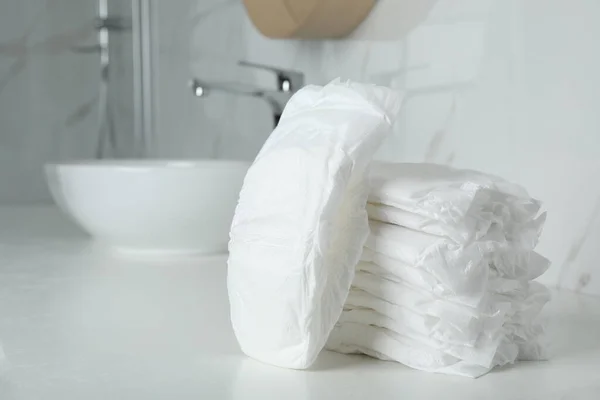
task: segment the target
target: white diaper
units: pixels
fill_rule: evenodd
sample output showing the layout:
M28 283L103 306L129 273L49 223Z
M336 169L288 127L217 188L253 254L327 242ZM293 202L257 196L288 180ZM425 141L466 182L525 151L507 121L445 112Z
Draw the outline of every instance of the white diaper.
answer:
M416 268L408 265L403 262L365 248L361 256L361 261L358 265L357 270L367 272L393 281L402 282L430 292L442 298L472 307L477 307L485 297L486 293L508 293L524 289L527 285L527 281L506 278L494 268L490 268L488 261L482 261L485 267L490 269L488 273L488 280L483 282L480 287L467 287L460 291L455 290L449 285L439 280L424 268Z
M541 203L529 196L524 188L494 176L475 171L454 169L442 165L401 163L373 163L370 178L370 186L369 202L374 205L369 207L370 218L378 220L393 223L436 235L447 236L459 243L464 243L483 237L493 223L499 225L503 231L515 233L513 240L517 241L524 240L517 237L519 232L527 232L536 226L530 222L536 217L540 210Z
M321 350L340 315L354 276L354 271L369 231L365 207L368 194L367 169L374 153L385 136L391 133L391 125L400 105L400 99L396 92L386 88L355 83L335 81L324 87L307 86L294 95L286 107L278 126L268 139L246 175L230 233L228 269L228 289L232 325L239 344L246 354L261 361L283 367L303 369L310 366Z
M490 371L492 367L514 362L518 355L519 349L517 345L505 340L498 346L498 350L490 366L488 367L468 362L438 350L424 346L411 339L384 328L356 323L345 323L337 325L331 334L327 345L328 349L343 353L366 354L384 360L392 360L416 369L433 372L458 375L475 378L485 374Z

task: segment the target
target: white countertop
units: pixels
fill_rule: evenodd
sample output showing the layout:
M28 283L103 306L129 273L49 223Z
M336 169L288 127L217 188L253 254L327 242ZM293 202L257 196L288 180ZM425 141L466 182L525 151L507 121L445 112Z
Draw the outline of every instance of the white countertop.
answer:
M226 272L225 256L217 256L200 259L149 261L117 259L90 244L89 240L52 209L0 209L0 339L11 365L0 381L0 399L287 399L478 399L600 399L600 299L560 291L548 307L549 335L553 342L552 361L520 364L495 371L477 380L424 373L392 363L381 362L358 356L347 356L324 352L310 371L285 370L261 364L245 357L238 348L229 323L225 276Z

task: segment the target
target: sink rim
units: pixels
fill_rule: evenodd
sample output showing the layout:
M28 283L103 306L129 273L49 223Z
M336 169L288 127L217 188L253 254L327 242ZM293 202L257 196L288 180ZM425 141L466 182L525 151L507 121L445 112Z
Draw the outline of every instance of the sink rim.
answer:
M128 170L135 169L141 169L145 170L152 169L171 169L175 170L204 169L215 167L233 166L248 168L252 162L246 161L223 159L133 159L113 159L91 160L74 160L57 162L53 162L45 164L45 169L79 169L83 168L96 169L124 169Z

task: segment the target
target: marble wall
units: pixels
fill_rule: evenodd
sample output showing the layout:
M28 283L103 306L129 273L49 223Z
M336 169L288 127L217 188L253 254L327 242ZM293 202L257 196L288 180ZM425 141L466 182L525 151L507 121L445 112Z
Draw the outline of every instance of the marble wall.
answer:
M299 70L306 75L307 83L324 83L338 76L389 85L406 94L405 103L394 133L377 156L387 160L440 163L483 170L503 176L527 187L533 195L543 200L550 216L539 249L555 263L543 280L547 283L587 293L600 294L600 268L596 267L600 234L600 70L600 2L593 0L472 0L379 0L368 20L347 39L332 41L275 41L262 37L249 21L239 0L183 0L176 2L156 2L157 81L157 133L155 155L173 157L216 157L252 159L271 130L270 109L260 101L215 92L205 99L193 98L186 84L192 75L207 80L248 83L263 86L275 84L268 74L236 66L239 59Z
M98 0L1 0L0 5L0 204L46 203L51 201L43 172L43 165L48 162L64 160L94 158L97 152L99 131L103 121L107 126L107 119L99 116L99 108L104 99L100 86L100 63L98 51L90 50L98 44L95 21L98 11ZM114 61L109 80L110 122L117 133L116 144L119 152L105 153L109 156L131 153L133 125L133 92L131 42L131 32L111 34L111 56ZM109 12L131 19L131 4L120 0L109 0Z
M0 203L35 203L50 200L42 172L43 164L48 161L93 154L96 139L92 133L97 125L97 111L99 66L97 56L76 54L69 49L74 46L92 43L95 39L93 19L96 13L94 0L77 1L65 0L3 0L0 4Z

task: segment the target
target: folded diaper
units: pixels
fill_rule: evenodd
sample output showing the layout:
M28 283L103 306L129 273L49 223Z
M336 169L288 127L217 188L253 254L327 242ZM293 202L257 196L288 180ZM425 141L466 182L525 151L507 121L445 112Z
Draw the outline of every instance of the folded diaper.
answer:
M428 272L455 292L466 293L476 292L481 294L489 277L489 267L484 263L486 254L485 243L475 242L466 245L458 244L444 237L436 236L395 225L374 221L370 221L371 232L365 245L366 248L414 267L422 269Z
M357 288L351 288L344 310L372 310L389 317L413 331L422 335L450 343L474 345L481 331L496 331L500 329L505 320L505 314L501 313L487 318L472 319L467 323L461 326L442 318L422 313L418 310L408 308L378 297Z
M475 378L487 373L494 367L513 363L518 360L525 361L533 361L544 360L547 356L539 334L530 336L526 339L516 338L512 334L507 334L495 344L496 350L490 361L489 352L481 357L477 357L477 352L482 353L481 349L472 351L470 356L465 348L466 359L450 354L446 349L433 347L406 336L397 333L392 330L375 325L371 325L358 322L340 322L334 329L325 348L338 352L352 354L365 354L379 359L398 362L415 369L431 372L463 376ZM538 326L532 330L541 330Z
M406 308L418 313L441 319L461 330L473 323L473 319L484 317L491 317L510 312L511 308L509 297L504 295L503 301L493 302L487 301L476 307L470 307L449 301L425 290L421 290L406 284L392 281L373 274L357 271L352 286L386 301Z
M393 281L402 282L429 292L451 301L473 307L477 307L485 297L487 293L508 293L525 289L528 281L542 274L549 267L549 261L537 253L533 252L529 255L529 262L518 269L512 264L511 270L517 270L521 273L531 272L532 277L528 276L518 279L497 269L494 264L487 261L482 261L484 264L483 268L489 268L488 280L483 282L481 287L463 288L462 292L453 290L451 285L441 281L425 269L411 266L401 261L376 252L365 247L361 256L361 262L357 267L357 271L364 271Z
M284 367L302 369L310 366L321 350L340 315L354 276L354 271L369 231L365 207L368 195L367 170L372 157L383 138L391 132L391 125L400 105L400 98L395 92L387 88L348 82L335 81L323 87L307 86L294 95L286 107L278 126L268 139L248 172L243 185L230 234L228 269L228 290L232 325L241 348L249 356L264 362Z
M436 350L453 356L474 364L490 367L494 357L502 340L507 334L503 331L499 330L491 334L485 334L479 335L475 343L471 344L454 343L441 340L413 331L407 324L371 310L361 309L349 310L343 312L338 324L353 323L369 325L384 328L406 339L414 342L416 347L425 347Z
M492 367L514 362L519 352L518 346L507 341L502 341L490 365L484 366L468 362L439 350L424 346L409 338L399 335L388 329L375 326L356 323L344 323L336 326L331 334L327 345L328 349L343 353L361 353L385 360L392 360L413 368L425 371L473 377L478 377L490 371Z
M498 227L494 227L482 239L466 244L459 244L448 238L417 231L401 226L375 221L370 221L371 232L365 245L370 253L382 259L377 261L381 266L390 267L390 259L427 272L451 292L466 296L465 301L478 301L490 285L490 263L494 271L507 278L530 280L540 275L548 269L549 261L533 251L533 247L517 247L507 241Z
M369 213L372 219L393 223L436 235L447 236L460 243L464 243L482 237L494 223L500 225L502 230L509 232L523 230L540 211L541 203L529 196L524 188L495 176L469 170L461 170L433 164L389 163L373 163L370 176Z
M385 360L392 360L420 370L474 377L481 376L497 366L525 359L540 359L544 358L543 331L538 316L550 298L548 290L541 284L531 281L545 272L550 262L534 251L547 215L540 212L540 202L530 197L524 189L495 177L473 171L457 170L448 167L424 164L392 164L376 163L371 174L371 190L367 207L371 232L366 242L344 310L327 343L327 348L344 353L362 353Z

